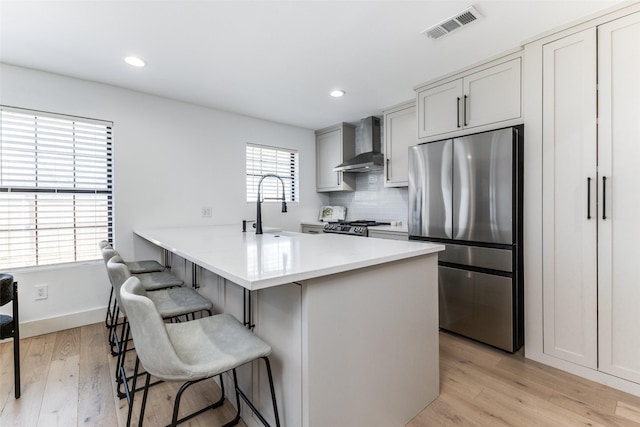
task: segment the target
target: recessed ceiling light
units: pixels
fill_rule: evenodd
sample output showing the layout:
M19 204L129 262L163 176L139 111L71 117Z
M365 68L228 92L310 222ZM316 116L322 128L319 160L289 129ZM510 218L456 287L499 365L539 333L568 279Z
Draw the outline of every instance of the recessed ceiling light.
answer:
M334 90L329 94L333 97L340 97L344 96L346 92L342 90Z
M145 61L135 56L128 56L124 58L124 61L128 64L135 67L143 67L147 64L146 63Z

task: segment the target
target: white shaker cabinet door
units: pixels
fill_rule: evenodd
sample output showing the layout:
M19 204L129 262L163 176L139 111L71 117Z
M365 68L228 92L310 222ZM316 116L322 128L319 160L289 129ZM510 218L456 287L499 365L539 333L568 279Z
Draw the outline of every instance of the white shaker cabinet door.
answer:
M329 189L333 190L338 189L341 184L341 173L332 171L332 168L342 163L341 146L341 137L342 139L341 130L335 130L318 136L317 139L317 186L318 190L323 189Z
M597 231L596 208L596 30L594 28L544 45L543 56L543 251L544 353L591 368L597 368Z
M320 131L316 131L316 192L345 191L353 191L355 188L355 179L354 174L333 171L333 168L355 155L355 127L344 123Z
M415 102L404 108L385 113L385 178L384 187L406 187L408 184L408 152L410 146L417 144L416 125L416 108Z
M600 204L598 213L599 229L599 302L600 370L636 382L640 382L640 268L640 199L638 195L640 180L640 13L636 13L598 27L599 117L599 137L598 148Z
M455 131L462 128L461 108L462 98L462 80L458 79L451 82L418 92L417 96L418 110L418 138L425 138Z
M463 84L464 94L462 102L462 125L469 128L519 118L521 114L521 62L520 57L483 70L464 77Z

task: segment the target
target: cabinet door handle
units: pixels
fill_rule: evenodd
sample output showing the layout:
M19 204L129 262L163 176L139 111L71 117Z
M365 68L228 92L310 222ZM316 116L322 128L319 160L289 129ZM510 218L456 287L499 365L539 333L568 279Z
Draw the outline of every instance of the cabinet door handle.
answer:
M467 126L467 102L468 96L466 95L464 95L463 110L463 122L464 126Z
M602 186L603 196L602 215L602 219L605 220L607 219L606 214L606 177L604 176L603 175L602 180L603 188Z
M591 193L590 189L591 183L591 179L589 176L587 179L587 185L588 189L587 196L587 219L591 219L590 209L591 201Z
M389 174L390 164L390 160L388 157L386 160L386 180L388 183L389 179Z
M457 97L457 127L459 128L461 127L460 122L460 104L461 98L459 97Z
M341 184L340 177L340 172L337 172L337 185L340 185Z

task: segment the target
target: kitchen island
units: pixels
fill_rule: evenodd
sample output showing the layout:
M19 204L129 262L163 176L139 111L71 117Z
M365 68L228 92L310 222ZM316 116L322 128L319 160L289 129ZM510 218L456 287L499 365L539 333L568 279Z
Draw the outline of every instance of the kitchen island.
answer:
M403 426L438 396L439 388L437 255L444 247L436 244L369 239L337 235L311 235L287 232L265 233L242 232L239 226L194 227L141 229L134 231L139 237L205 270L198 281L202 293L213 301L217 312L228 312L254 326L254 332L273 346L272 361L281 420L284 426L318 427L340 425L367 426ZM260 363L241 371L241 385L268 419L272 418L268 388ZM258 424L249 411L243 410L244 421L251 426Z

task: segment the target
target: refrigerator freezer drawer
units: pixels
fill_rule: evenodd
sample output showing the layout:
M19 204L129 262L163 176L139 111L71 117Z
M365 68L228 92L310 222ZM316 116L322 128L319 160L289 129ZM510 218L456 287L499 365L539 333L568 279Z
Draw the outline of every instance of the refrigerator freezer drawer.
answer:
M439 295L440 327L448 330L508 351L514 351L514 327L512 303L512 278L497 276L440 266L439 271Z
M513 272L513 266L512 251L507 249L500 249L472 246L453 244L445 244L446 250L439 254L439 261L471 266L501 271L508 272Z

